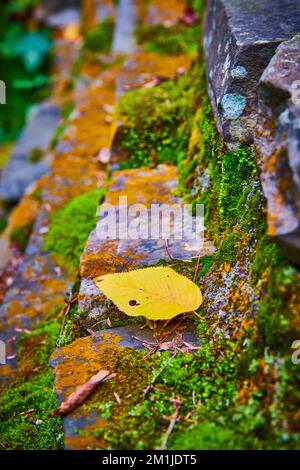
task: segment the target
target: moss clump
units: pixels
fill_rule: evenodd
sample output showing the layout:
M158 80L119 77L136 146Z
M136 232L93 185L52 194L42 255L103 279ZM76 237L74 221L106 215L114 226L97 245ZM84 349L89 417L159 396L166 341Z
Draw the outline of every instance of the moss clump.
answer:
M121 168L136 168L140 166L165 162L179 163L185 156L187 151L193 117L203 91L203 69L196 64L188 74L173 81L167 81L155 87L127 93L121 100L118 107L118 113L125 121L121 144L128 155L127 161L121 163Z
M200 424L192 427L191 429L181 433L173 440L170 449L179 450L238 450L243 448L240 437L231 430L225 427L206 421L205 421Z
M185 24L179 23L168 27L160 24L143 26L136 30L136 36L138 44L141 44L146 52L152 52L164 55L173 55L195 53L197 52L201 39L201 32L200 21L191 26L186 26Z
M53 375L48 364L49 357L55 346L60 326L55 320L36 328L29 336L21 338L19 354L21 378L2 391L0 398L0 424L1 444L6 449L39 450L59 449L63 448L63 433L61 419L51 416L58 407L58 401L56 396L53 392ZM32 409L32 412L25 413Z
M34 147L30 152L29 157L29 162L35 164L33 163L37 163L43 158L44 154L43 150L38 147Z
M79 260L90 232L95 228L96 222L96 212L99 205L100 201L104 194L104 190L97 189L97 190L84 194L71 201L61 210L55 213L52 217L48 233L45 240L45 250L49 250L54 254L58 255L63 263L72 268L76 268L79 264Z
M0 234L4 231L7 225L7 218L3 216L0 216Z
M113 20L108 18L97 25L95 29L89 32L85 35L84 40L83 47L93 52L100 53L109 53L112 44L114 29L114 24Z
M31 233L33 228L33 224L31 223L21 227L17 227L13 229L10 235L10 238L11 242L15 244L21 252L22 253L24 253L27 247Z

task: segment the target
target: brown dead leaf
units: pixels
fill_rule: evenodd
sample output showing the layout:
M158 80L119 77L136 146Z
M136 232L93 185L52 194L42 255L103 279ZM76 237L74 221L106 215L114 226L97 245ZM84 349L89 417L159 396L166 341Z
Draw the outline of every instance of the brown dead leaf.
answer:
M95 390L100 383L114 377L117 374L111 374L108 370L104 369L95 374L83 385L77 386L74 392L70 394L68 398L62 403L54 415L62 416L67 414L79 406L83 401L89 397L91 393Z

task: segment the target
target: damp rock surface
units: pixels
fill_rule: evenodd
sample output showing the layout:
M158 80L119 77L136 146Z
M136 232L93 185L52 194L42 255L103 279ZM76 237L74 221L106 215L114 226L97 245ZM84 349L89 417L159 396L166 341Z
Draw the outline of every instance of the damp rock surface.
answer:
M291 38L300 31L300 6L298 0L273 0L271 8L269 0L255 0L248 2L241 0L208 0L205 23L204 45L207 63L208 88L219 130L225 143L230 149L234 149L241 143L252 142L257 119L257 94L258 82L260 78L280 43Z
M292 261L300 264L300 34L290 40L282 43L278 48L275 55L261 77L259 89L259 116L256 134L256 144L261 161L262 173L262 182L265 195L267 199L267 213L269 234L278 238L285 248Z

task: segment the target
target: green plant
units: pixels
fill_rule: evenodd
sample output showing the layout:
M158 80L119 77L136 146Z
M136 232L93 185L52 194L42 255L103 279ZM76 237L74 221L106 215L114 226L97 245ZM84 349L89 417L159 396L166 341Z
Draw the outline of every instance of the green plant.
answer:
M201 29L198 21L192 26L188 26L179 23L168 27L160 24L156 25L142 26L136 30L136 36L138 44L142 44L145 51L168 55L174 55L190 53L196 53L200 43L200 35Z
M108 18L98 24L94 30L89 32L85 35L84 40L83 47L93 52L103 53L107 53L110 51L113 38L114 24L113 20Z

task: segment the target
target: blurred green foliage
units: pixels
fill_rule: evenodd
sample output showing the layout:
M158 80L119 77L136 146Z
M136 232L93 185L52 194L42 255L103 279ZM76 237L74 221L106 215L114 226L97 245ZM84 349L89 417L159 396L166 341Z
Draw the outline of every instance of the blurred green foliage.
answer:
M28 112L34 103L39 102L47 96L49 84L49 70L51 62L51 35L47 29L38 29L32 22L31 18L32 8L39 2L36 0L17 0L4 4L0 3L0 79L6 83L6 104L0 106L0 143L15 140L23 126Z

